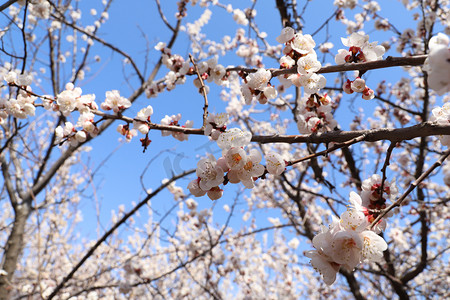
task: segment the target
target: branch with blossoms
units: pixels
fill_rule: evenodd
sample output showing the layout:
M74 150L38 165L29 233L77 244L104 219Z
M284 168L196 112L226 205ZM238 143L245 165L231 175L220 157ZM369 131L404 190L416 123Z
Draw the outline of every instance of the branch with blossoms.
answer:
M193 125L188 121L186 126L179 126L178 121L181 116L172 116L160 124L152 123L149 118L154 113L150 105L144 109L134 118L123 116L121 112L132 104L127 99L119 95L117 91L106 92L106 101L101 105L104 110L113 110L117 114L110 114L100 111L92 100L92 95L81 96L81 89L70 86L54 99L48 96L39 95L31 91L24 79L11 75L6 78L10 86L18 87L21 93L16 105L14 101L7 101L9 111L18 118L34 114L34 107L42 106L48 109L59 110L66 114L74 110L84 112L78 123L82 124L83 130L75 130L73 126L67 125L67 129L59 134L58 144L65 141L84 142L87 138L87 133L96 133L98 124L104 120L121 120L129 124L133 123L135 128L143 134L147 134L149 130L158 130L166 133L170 132L180 140L185 140L189 134L200 135L206 134L204 129L189 128ZM356 131L328 131L303 135L297 135L253 136L250 141L262 143L274 143L278 142L285 143L342 143L359 137L363 141L373 142L381 140L399 141L408 140L419 137L442 135L450 135L450 126L444 122L427 122L404 128L362 130ZM137 134L128 127L120 124L118 130L129 139ZM43 99L43 104L36 104L31 96ZM101 119L94 122L93 115L101 116ZM78 104L72 100L79 97Z
M403 67L419 66L423 65L428 55L416 55L418 56L395 57L389 56L383 60L371 61L367 62L349 63L345 63L332 66L325 66L320 68L316 73L321 74L330 73L334 73L350 71L366 71L378 69L402 66ZM273 77L289 74L297 74L297 67L292 67L287 69L282 69L272 68L266 69L271 72ZM239 66L235 67L230 67L225 70L229 72L235 71L236 72L253 73L257 72L258 69Z

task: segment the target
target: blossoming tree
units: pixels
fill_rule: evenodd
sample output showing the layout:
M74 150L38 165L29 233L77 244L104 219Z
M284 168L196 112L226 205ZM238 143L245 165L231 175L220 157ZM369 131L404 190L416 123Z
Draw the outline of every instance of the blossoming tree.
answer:
M0 157L2 176L0 227L1 262L0 269L0 299L236 299L411 298L435 299L448 297L450 162L450 75L449 4L447 0L377 1L337 0L333 2L289 0L228 2L215 0L142 1L139 8L117 1L81 1L13 0L2 4L1 42ZM170 168L167 177L152 163L166 153L174 141L183 145L175 151L189 155L184 145L203 143L189 162L191 169ZM105 146L105 138L134 153L121 159L121 169L104 177L119 183L106 191L96 178L114 151ZM141 173L141 186L125 171L138 156L150 162ZM123 17L130 12L135 13L133 29L141 35L128 44ZM116 209L106 222L98 195L108 195ZM114 199L120 189L131 195L138 186L142 191L133 199ZM170 96L180 90L184 103ZM412 20L399 19L399 11ZM387 19L394 9L396 18Z

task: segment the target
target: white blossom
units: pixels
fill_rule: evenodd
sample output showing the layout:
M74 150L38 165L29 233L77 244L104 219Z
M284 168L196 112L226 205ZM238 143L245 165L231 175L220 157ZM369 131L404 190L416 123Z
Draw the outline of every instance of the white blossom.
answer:
M266 164L266 168L269 173L275 175L279 175L284 171L286 167L285 160L279 154L274 152L271 152L266 155L265 156Z

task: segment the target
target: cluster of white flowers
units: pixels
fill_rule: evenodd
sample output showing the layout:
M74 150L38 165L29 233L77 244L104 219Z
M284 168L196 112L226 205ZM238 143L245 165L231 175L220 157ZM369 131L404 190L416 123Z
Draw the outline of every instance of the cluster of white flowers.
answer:
M340 268L343 267L351 271L359 264L365 261L374 262L380 261L383 257L383 253L387 248L387 244L384 239L368 228L370 227L370 216L367 215L367 208L363 206L361 197L356 192L351 192L347 211L341 214L339 219L333 216L333 222L328 228L323 225L321 233L314 237L312 242L315 250L305 252L305 256L311 258L311 264L322 276L325 283L329 285L333 284L336 279L336 275Z
M380 60L385 52L385 48L381 45L377 45L378 42L369 43L369 36L359 32L354 32L347 38L341 38L343 44L349 48L348 50L339 48L338 53L335 57L335 62L339 64L365 62ZM366 85L366 81L358 76L354 81L347 80L343 87L344 93L351 94L354 92L362 93L362 98L369 101L375 97L374 91Z
M63 116L68 116L76 110L80 113L77 123L66 122L64 126L59 126L55 129L56 135L56 143L61 145L67 141L73 146L79 143L86 141L89 136L93 137L97 136L99 130L94 121L94 112L100 109L95 101L95 94L90 94L82 95L82 88L73 86L73 83L67 83L64 90L54 98L50 96L39 96L42 100L42 106L47 110L57 111L61 112ZM28 74L24 74L18 75L16 72L12 71L3 76L8 84L19 87L17 97L17 99L0 99L0 123L10 115L22 119L35 115L35 101L37 98L29 86L32 82L32 77ZM120 96L119 90L106 91L106 99L101 105L102 110L112 110L117 113L131 106L131 102L124 97ZM134 124L137 129L144 134L148 132L148 124L146 123L153 111L150 107L139 112ZM128 141L137 134L136 130L129 130L128 125L120 125L117 129L120 133L126 136Z
M160 42L153 48L158 51L162 51L162 57L161 55L162 62L170 71L166 75L163 81L156 81L146 88L146 95L148 98L153 97L157 97L160 92L164 91L164 89L173 90L177 84L184 84L186 79L185 75L192 72L189 61L185 61L183 57L177 54L172 54L171 49L166 47L166 43Z
M216 114L212 114L212 113L208 115L205 128L204 133L206 136L210 136L213 140L217 140L222 132L225 132L226 128L226 124L228 123L229 119L229 115L226 113Z
M91 94L87 95L81 95L82 91L81 88L74 88L72 83L66 84L66 89L57 96L56 101L52 101L48 99L44 99L44 107L47 109L59 110L64 115L68 115L76 109L79 111L80 115L76 124L75 125L70 122L66 122L64 127L59 126L55 129L56 137L55 143L62 145L65 141L69 142L71 146L75 146L79 143L85 142L89 136L94 137L98 135L99 130L94 121L95 114L91 110L97 110L98 106L95 102L95 95Z
M21 87L18 91L17 97L9 99L0 98L0 124L10 115L20 119L24 119L30 116L35 116L35 109L34 102L37 98L31 94L32 90L30 86L32 79L31 75L27 74L23 74L19 75L16 72L12 71L7 74L4 77L8 84L14 84Z
M181 118L182 117L180 113L179 114L170 116L166 115L161 121L162 126L163 125L170 126L180 126L178 122ZM180 132L170 131L166 130L162 130L161 132L162 136L167 136L171 135L176 139L180 141L183 141L188 140L188 135L184 133ZM185 124L186 125L184 125L180 127L187 128L192 128L193 126L193 121L187 120Z
M87 138L87 133L83 130L77 130L74 125L70 122L66 122L64 127L60 125L55 130L55 138L56 136L55 143L58 144L62 144L65 142L69 142L70 146L75 146L79 143L85 142Z
M314 48L316 44L311 35L307 34L296 33L294 29L290 27L286 27L276 39L280 43L285 45L283 52L285 55L280 58L280 68L285 69L297 66L297 74L291 75L282 75L278 77L280 81L286 88L293 84L298 87L303 87L305 92L305 93L312 94L318 93L321 89L325 87L326 81L325 77L322 75L314 73L320 70L321 64L318 60Z
M250 143L252 136L250 132L243 131L237 128L233 128L225 132L222 131L226 122L224 114L212 118L212 123L217 125L214 121L218 120L223 126L218 129L211 126L211 130L217 137L217 144L222 150L222 157L216 160L212 155L199 161L197 165L196 173L198 177L189 183L188 188L193 195L197 197L204 196L206 193L211 200L216 200L222 197L224 191L218 186L221 184L233 183L234 184L241 182L247 188L253 189L255 180L264 176L266 172L275 175L279 175L285 170L286 164L280 155L276 153L269 153L266 157L267 168L260 164L262 157L261 153L255 149L251 149L248 154L244 148Z
M109 111L107 110L112 110L116 113L117 113L131 106L131 102L126 98L121 96L120 95L119 91L115 90L111 91L107 91L106 93L106 97L105 101L99 106L104 110Z
M430 120L435 122L440 125L450 125L450 102L446 102L442 107L437 107L432 110L432 115L430 119ZM450 135L441 135L439 136L438 136L440 141L442 145L449 147L450 147Z
M52 7L51 7L49 2L45 0L38 0L36 1L32 1L29 5L29 9L31 14L36 17L43 19L48 19L52 10Z
M448 36L444 34L440 33L430 39L429 44L430 53L425 61L424 66L424 70L428 72L428 83L429 87L435 91L438 95L442 95L445 93L450 92L450 40Z
M333 4L334 5L339 7L340 8L345 8L354 9L358 3L358 0L335 0Z
M95 95L92 94L82 95L82 89L79 87L74 87L73 83L67 83L64 91L57 95L56 101L51 101L46 104L44 103L49 109L59 110L64 116L68 116L70 114L75 110L81 111L81 113L90 111L90 109L98 110L98 106L95 102Z
M364 34L361 32L354 32L347 38L341 38L343 45L349 47L349 50L343 49L339 49L338 53L335 57L335 61L337 64L365 62L372 61L381 60L384 53L385 53L385 49L382 45L378 45L377 46L378 42L369 43L369 36Z
M254 73L251 73L246 76L244 84L241 87L241 92L244 98L247 105L251 104L252 101L255 95L260 103L265 104L270 99L275 99L277 96L277 90L269 83L272 77L271 71L261 68Z
M245 12L239 9L234 9L233 12L233 18L236 22L236 23L244 26L248 25L248 20L246 16Z
M19 74L15 71L9 71L4 77L5 81L9 84L15 84L22 87L30 86L33 80L32 75L27 73L21 74Z
M187 33L192 36L201 34L201 29L208 23L210 19L212 14L211 10L207 9L205 9L199 19L198 19L193 23L187 23L186 25Z
M256 40L251 38L247 37L246 31L242 28L237 28L235 37L232 41L226 42L227 48L229 48L233 46L237 47L236 55L245 59L245 64L249 66L255 66L260 68L264 65L262 64L263 59L260 53L260 48Z
M347 80L343 87L343 91L348 94L352 94L354 92L362 93L362 98L366 100L370 100L374 98L375 96L374 91L366 85L366 84L365 80L359 77L358 76L355 80L351 81L348 79Z
M151 105L146 106L148 107L143 108L138 112L136 117L134 119L133 124L133 128L143 134L147 134L149 132L151 119L150 118L153 113L153 109Z
M170 71L165 76L163 80L152 82L146 89L146 95L148 98L153 97L157 97L159 93L163 92L165 89L169 91L174 89L176 85L184 84L186 80L186 75L191 75L195 74L194 68L190 66L190 61L185 61L183 57L177 54L172 54L170 49L166 47L165 43L160 42L155 47L155 49L162 52L162 62ZM227 75L226 69L223 65L219 64L216 57L214 57L206 61L199 62L197 66L199 72L203 80L209 82L214 82L219 85L223 85ZM200 80L197 77L194 81L194 85L199 88L199 92L201 92L200 88L202 87ZM209 93L209 87L205 86L206 93Z
M331 112L332 106L330 97L326 94L324 96L320 96L317 94L313 94L311 95L307 95L300 100L299 106L297 112L297 124L300 134L308 134L320 132L324 132L334 130L337 125L337 121L333 117Z
M386 203L388 197L391 201L398 195L398 190L396 185L394 181L392 182L385 180L382 185L382 179L380 175L374 174L369 178L363 181L361 195L363 211L367 218L370 223L372 223L381 211L387 207ZM385 218L393 216L394 211L389 211L372 229L377 233L379 233L385 229L387 224ZM381 188L384 190L381 192Z

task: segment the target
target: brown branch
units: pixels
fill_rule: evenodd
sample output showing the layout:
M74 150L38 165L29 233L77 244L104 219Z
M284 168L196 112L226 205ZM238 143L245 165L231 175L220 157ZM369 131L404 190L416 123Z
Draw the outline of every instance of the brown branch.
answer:
M175 28L172 26L170 24L162 11L161 5L159 0L155 0L158 10L160 16L162 20L169 29L173 32L175 32Z
M333 145L332 147L328 148L325 150L315 153L313 153L309 155L293 161L288 162L287 164L288 166L307 160L320 156L325 155L331 152L344 147L347 147L353 144L357 143L361 141L365 138L365 134L355 138L351 140L338 144Z
M350 172L351 177L358 190L361 191L361 187L362 183L360 176L360 170L357 168L356 163L351 150L349 147L343 147L342 150L343 155L347 163L347 166Z
M276 0L276 5L280 15L282 26L283 27L291 27L292 25L291 26L290 16L287 10L287 6L284 0Z
M15 3L16 2L19 0L10 0L0 6L0 12L4 10Z
M393 67L398 66L418 66L422 65L427 57L427 55L416 55L418 56L402 57L393 57L389 56L384 60L373 61L369 62L353 63L348 63L339 65L322 67L317 73L333 73L357 70L360 71L366 71L376 69ZM272 72L272 76L275 77L280 75L293 74L297 74L297 67L295 66L289 69L275 69L273 68L267 69ZM237 67L228 68L227 71L242 71L248 73L254 73L258 70L256 69L239 66Z
M346 142L364 135L364 137L361 141L373 142L383 140L397 141L410 140L419 137L438 135L450 135L450 125L438 125L432 122L426 122L408 127L391 129L386 128L366 130L348 131L332 131L323 133L306 135L282 135L260 136L253 136L251 141L262 143L288 143L292 144L297 143L328 143L332 142L341 143Z
M387 167L390 165L390 159L392 152L396 145L396 142L391 142L387 150L384 164L382 168L381 167L382 177L380 189L380 196L379 200L383 200L384 184L385 182L387 177L386 176Z

